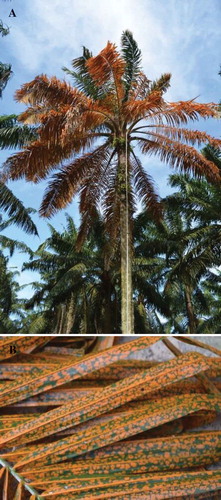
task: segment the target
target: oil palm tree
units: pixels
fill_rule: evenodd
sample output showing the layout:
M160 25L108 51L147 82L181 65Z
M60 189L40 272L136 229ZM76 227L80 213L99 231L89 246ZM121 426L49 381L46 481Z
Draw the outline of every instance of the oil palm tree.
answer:
M125 31L121 38L122 49L120 54L112 43L108 42L106 47L95 57L84 47L83 56L73 61L74 87L64 81L42 75L38 76L31 82L24 85L16 93L17 101L27 103L29 108L19 116L23 124L38 124L39 138L25 147L24 150L10 157L5 163L4 178L13 180L24 177L28 181L38 182L50 176L53 170L58 170L51 178L40 209L41 216L49 217L72 201L73 197L77 192L80 196L80 210L82 218L78 239L78 249L86 237L91 227L95 209L101 204L105 217L105 227L113 243L113 251L120 240L121 263L121 311L122 333L133 333L132 260L133 236L132 226L137 196L142 201L146 209L151 211L158 220L161 216L161 205L154 188L153 180L143 167L134 149L136 144L144 154L158 156L160 160L182 171L192 172L196 176L206 176L212 183L220 180L218 168L192 146L207 142L216 147L220 147L220 142L203 132L190 130L183 127L188 121L217 116L216 106L212 104L200 104L194 100L174 102L168 102L162 97L170 84L170 74L165 74L152 83L141 70L141 53L130 31ZM106 262L107 270L114 255L110 255Z
M4 182L0 182L0 210L7 214L12 222L24 229L26 233L38 235L38 232L36 226L33 221L30 214L36 212L32 209L24 207L23 202L16 197L12 191L8 188ZM20 148L32 140L36 138L36 132L32 127L22 126L18 123L16 115L4 115L0 117L0 149L5 149Z
M156 224L146 212L139 214L135 220L135 253L134 266L136 261L139 267L133 280L136 284L137 277L141 276L143 283L140 287L140 292L143 288L143 302L147 314L148 295L148 286L153 288L153 293L161 292L161 302L166 304L168 311L160 310L155 302L153 310L160 312L167 320L163 325L159 323L160 331L157 326L154 330L166 333L199 333L203 331L211 333L205 329L211 322L217 300L215 300L215 289L218 285L217 274L220 263L220 245L221 241L220 220L220 186L212 185L203 179L197 180L187 175L176 175L170 176L170 185L178 190L163 200L164 208L164 219ZM214 288L214 301L212 298Z
M198 332L202 321L197 320L197 316L194 312L194 300L197 304L200 312L206 314L211 315L210 306L203 293L202 282L206 278L208 283L211 279L215 285L215 276L211 269L218 270L221 262L220 257L221 234L220 215L221 189L219 185L212 185L204 180L199 180L193 179L186 175L181 176L175 175L170 177L170 184L174 187L179 188L179 191L168 197L167 201L170 218L174 217L174 213L180 213L184 227L184 231L180 238L180 244L183 240L184 246L178 270L177 271L180 279L183 271L186 276L185 295L185 299L188 314L190 333Z

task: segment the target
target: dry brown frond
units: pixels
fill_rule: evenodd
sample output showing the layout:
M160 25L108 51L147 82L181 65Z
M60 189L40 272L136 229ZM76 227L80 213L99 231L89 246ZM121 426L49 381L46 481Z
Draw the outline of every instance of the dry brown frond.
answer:
M74 105L80 102L86 102L87 100L86 96L81 92L77 89L73 88L71 85L64 81L59 80L55 77L50 78L45 75L39 75L32 81L23 85L22 85L21 89L17 90L15 94L15 100L19 102L30 104L33 106L46 103L56 109L59 109L60 103L65 104Z
M131 99L124 104L124 112L125 118L129 121L141 120L143 118L152 118L152 115L157 112L163 111L164 103L160 92L152 92L147 98L138 100L136 99Z
M13 180L25 177L27 181L38 182L42 179L46 178L49 173L64 159L70 158L73 149L70 143L63 148L61 146L52 144L50 147L47 142L37 140L29 145L25 150L9 157L3 165L4 168L2 177L6 180Z
M140 72L139 76L137 78L136 83L134 83L133 89L130 91L129 96L130 94L130 99L136 100L139 99L145 99L148 93L151 81L148 79L144 73Z
M190 144L200 146L208 142L210 144L214 147L217 148L221 147L221 140L213 137L205 132L196 130L185 129L171 126L163 124L154 125L153 129L155 129L155 133L152 131L144 132L151 135L158 136L158 133L162 134L167 137L168 137L177 141L185 141Z
M167 137L158 135L157 133L155 142L140 138L139 142L143 153L150 153L159 156L160 160L167 163L173 168L177 168L184 172L192 172L196 177L200 178L204 176L211 182L220 182L220 175L219 170L213 163L209 161L193 147L170 139Z
M187 124L189 120L197 120L201 117L205 119L211 117L217 117L217 107L214 103L210 103L206 104L197 103L192 100L190 101L182 101L175 103L167 103L162 110L157 111L151 115L151 119L152 119L154 123L158 123L162 124L165 119L166 124L167 123L173 126L174 125L180 126L182 124Z
M117 51L115 45L109 42L108 42L106 47L95 57L91 57L87 62L86 65L91 76L97 84L101 86L108 82L112 81L114 86L113 101L115 101L118 109L119 110L121 106L121 102L124 96L125 92L122 80L123 75L125 67L125 62Z
M41 215L48 218L58 210L65 207L69 203L70 203L75 193L85 184L92 174L97 181L96 173L100 170L102 163L108 158L109 150L109 145L105 144L95 150L76 159L68 165L63 167L57 174L55 174L44 197L40 210Z
M117 51L115 45L109 42L108 42L105 48L96 56L91 58L87 61L86 66L92 78L96 81L98 85L102 85L108 81L111 77L115 79L119 83L123 75L125 67L125 62Z

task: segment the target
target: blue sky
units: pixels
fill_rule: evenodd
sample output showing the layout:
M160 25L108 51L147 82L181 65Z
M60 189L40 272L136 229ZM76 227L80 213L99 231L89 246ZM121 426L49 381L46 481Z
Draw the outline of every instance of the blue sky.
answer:
M122 31L128 29L132 31L142 51L143 57L143 68L149 79L155 79L165 72L172 73L171 87L166 97L170 101L190 99L196 97L199 102L218 102L221 97L220 77L218 73L221 64L220 45L220 24L221 4L220 0L135 0L70 0L0 0L0 19L10 27L10 35L0 39L0 61L12 64L13 74L0 102L2 114L20 113L24 108L13 100L13 93L24 83L30 81L38 74L45 73L49 76L55 75L60 78L68 79L61 69L62 65L70 68L72 59L80 55L84 44L96 55L106 44L108 39L119 46ZM46 182L37 185L20 181L8 184L14 193L27 205L39 209ZM6 231L8 236L24 241L34 249L48 236L47 221L35 215L34 219L38 227L40 239L28 236L22 231L14 227ZM145 166L154 177L161 197L168 193L167 181L169 169L153 158L144 161ZM63 212L68 211L78 221L78 207L77 200L49 221L60 231L65 220ZM193 124L193 128L199 128L220 138L220 120L209 120ZM36 280L36 274L25 271L20 278L21 285ZM9 264L20 268L25 256L15 253ZM10 152L3 151L1 155L1 164ZM17 17L8 17L12 7ZM31 295L31 289L22 292L22 296Z

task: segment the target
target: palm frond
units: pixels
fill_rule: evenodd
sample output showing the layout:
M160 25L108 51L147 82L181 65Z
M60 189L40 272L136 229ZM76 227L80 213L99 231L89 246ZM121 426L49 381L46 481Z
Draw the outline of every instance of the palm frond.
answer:
M18 119L17 115L4 115L0 117L0 149L6 149L20 148L24 146L30 142L37 139L37 132L35 128L24 125L18 124Z
M2 96L3 90L4 90L12 74L11 65L9 64L3 64L1 61L0 63L0 99Z
M62 207L64 208L69 203L70 203L75 193L78 192L82 185L89 176L89 173L94 176L96 175L96 171L101 168L102 163L106 160L109 154L109 144L104 144L95 150L77 159L72 163L66 166L58 173L54 175L52 182L51 182L41 205L40 212L43 216L50 216Z
M3 23L1 19L0 21L0 33L2 37L7 36L9 34L10 30L8 26L6 27Z
M77 58L72 61L72 66L75 71L69 69L65 67L62 68L65 72L73 78L74 85L87 96L95 100L100 99L105 95L105 86L98 86L92 78L89 73L87 68L86 63L89 59L93 57L93 55L87 48L83 46L83 55Z
M151 83L149 91L151 93L156 91L161 93L162 94L166 92L170 86L171 74L169 73L164 73L166 74L162 74L161 77Z
M124 100L127 101L128 97L130 91L136 83L138 77L141 71L140 62L141 64L141 52L138 46L136 41L134 40L133 35L129 30L125 30L122 34L121 39L121 48L122 54L126 64L123 78L125 82L125 95Z
M135 192L138 193L139 198L143 203L148 211L154 216L157 221L162 217L162 206L160 203L159 197L155 191L153 179L147 173L144 169L141 162L137 156L136 156L133 151L132 156L134 161L132 161L133 169L133 179L135 186Z
M24 206L22 202L17 198L5 184L0 183L0 206L9 216L13 218L13 222L23 228L27 233L32 234L38 235L38 231L27 210Z
M140 138L140 141L142 152L155 154L159 156L162 161L168 163L172 168L176 168L187 173L192 172L197 178L206 177L211 182L215 183L220 182L220 176L218 168L195 149L191 146L189 146L162 136L157 135L156 140L153 141Z
M122 77L124 73L125 65L124 61L117 51L115 45L109 42L108 42L106 46L98 55L87 60L86 66L92 79L95 81L98 86L102 86L108 82L108 80L112 80L116 91L116 102L119 108L120 104L120 100L124 97L124 92L122 84Z

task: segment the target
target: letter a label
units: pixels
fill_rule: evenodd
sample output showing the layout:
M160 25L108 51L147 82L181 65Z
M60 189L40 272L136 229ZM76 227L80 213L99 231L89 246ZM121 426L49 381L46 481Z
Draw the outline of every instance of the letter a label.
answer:
M14 9L11 9L11 11L9 15L9 17L17 17L14 11Z

